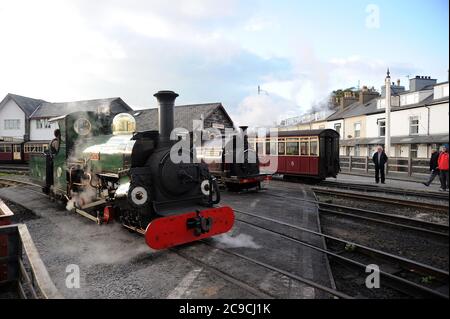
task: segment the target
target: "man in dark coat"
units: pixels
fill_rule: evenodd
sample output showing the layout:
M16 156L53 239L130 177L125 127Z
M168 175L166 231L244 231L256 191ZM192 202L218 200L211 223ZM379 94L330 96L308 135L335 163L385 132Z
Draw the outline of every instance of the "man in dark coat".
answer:
M424 185L428 187L440 173L438 167L438 160L440 153L438 150L434 149L433 149L429 164L430 166L430 171L431 173L429 178L427 182L423 182Z
M374 154L372 159L374 164L375 164L375 180L377 184L380 182L380 174L381 176L381 183L385 185L385 165L389 159L384 151L382 146L378 146L377 152Z

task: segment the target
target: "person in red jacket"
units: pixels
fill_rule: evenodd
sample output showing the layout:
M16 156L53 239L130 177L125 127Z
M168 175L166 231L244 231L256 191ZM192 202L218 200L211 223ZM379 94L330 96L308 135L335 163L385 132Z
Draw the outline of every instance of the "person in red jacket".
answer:
M448 144L447 144L442 147L442 151L439 156L438 161L438 168L440 172L441 190L442 191L447 191L450 186L449 183L449 161Z

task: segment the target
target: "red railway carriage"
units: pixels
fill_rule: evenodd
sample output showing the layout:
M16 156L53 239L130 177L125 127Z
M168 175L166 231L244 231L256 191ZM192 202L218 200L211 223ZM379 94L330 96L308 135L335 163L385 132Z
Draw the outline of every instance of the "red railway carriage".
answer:
M20 163L24 162L24 157L23 142L13 141L0 141L0 164L3 163Z
M328 177L336 177L340 170L339 161L339 135L335 130L327 129L309 130L278 132L278 137L272 137L260 138L252 140L253 145L258 149L262 170L270 170L272 173L281 174L285 176L292 176L310 178L320 180L326 179Z

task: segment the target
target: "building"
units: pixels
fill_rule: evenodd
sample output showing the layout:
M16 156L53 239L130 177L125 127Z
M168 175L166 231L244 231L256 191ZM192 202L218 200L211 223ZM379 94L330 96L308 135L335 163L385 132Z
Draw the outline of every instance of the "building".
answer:
M30 98L10 93L6 95L4 99L0 103L0 141L7 141L12 140L21 141L25 141L29 140L30 134L29 118L44 101L42 100Z
M53 103L43 100L30 98L14 94L7 94L0 104L0 153L9 157L13 148L13 160L27 160L30 153L41 153L48 148L48 144L54 137L54 131L57 127L57 123L50 123L49 119L77 111L90 111L108 113L113 115L124 112L128 112L132 110L121 98L115 98L57 103ZM0 157L0 161L7 159Z
M212 128L219 129L223 135L225 128L235 128L232 120L221 103L209 103L207 104L201 104L183 105L175 106L174 115L174 124L175 128L183 129L186 132L192 132L194 123L195 120L203 122L203 129ZM150 109L138 110L129 113L135 117L138 131L154 130L158 130L158 121L159 113L158 108L154 108Z
M449 87L448 82L440 83L428 76L418 76L411 79L409 84L410 88L407 92L398 82L392 84L391 108L391 150L390 157L409 158L429 158L432 149L443 143L447 143L449 139ZM337 112L327 118L328 128L335 129L341 133L341 155L348 156L369 156L375 151L376 145L384 145L385 133L385 91L382 87L382 94L378 96L372 95L340 108ZM362 91L362 95L368 94Z

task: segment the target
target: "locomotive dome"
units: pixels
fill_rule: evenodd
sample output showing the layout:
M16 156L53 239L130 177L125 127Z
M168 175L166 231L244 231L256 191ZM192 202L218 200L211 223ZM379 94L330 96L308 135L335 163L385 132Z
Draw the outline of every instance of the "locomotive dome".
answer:
M120 113L115 116L112 123L112 129L113 135L122 135L129 134L127 135L134 133L136 130L136 122L135 118L131 115L127 113Z

